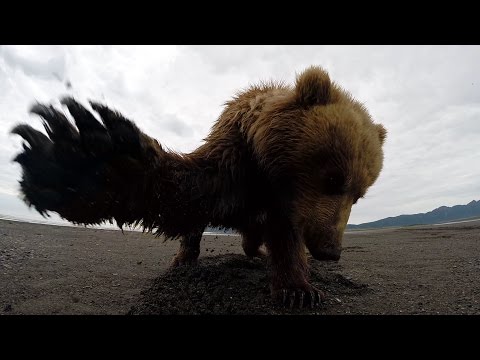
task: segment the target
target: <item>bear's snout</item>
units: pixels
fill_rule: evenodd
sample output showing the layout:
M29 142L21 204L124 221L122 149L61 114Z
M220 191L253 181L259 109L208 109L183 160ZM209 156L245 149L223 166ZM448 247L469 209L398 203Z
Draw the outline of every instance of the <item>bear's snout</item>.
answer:
M324 261L326 260L339 261L342 249L341 245L342 241L342 232L339 232L334 226L329 228L324 228L320 231L304 231L304 237L305 243L310 253L315 259Z
M333 261L337 261L340 259L341 253L341 248L334 248L328 247L330 248L325 248L309 249L310 252L313 257L317 260L324 261L328 260Z

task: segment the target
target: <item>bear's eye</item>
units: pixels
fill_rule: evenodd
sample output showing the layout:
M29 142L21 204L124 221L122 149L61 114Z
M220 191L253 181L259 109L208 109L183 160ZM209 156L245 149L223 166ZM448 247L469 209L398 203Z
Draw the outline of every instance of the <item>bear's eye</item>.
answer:
M324 188L328 195L341 195L345 193L345 179L342 174L330 174L328 175L327 175L324 181Z

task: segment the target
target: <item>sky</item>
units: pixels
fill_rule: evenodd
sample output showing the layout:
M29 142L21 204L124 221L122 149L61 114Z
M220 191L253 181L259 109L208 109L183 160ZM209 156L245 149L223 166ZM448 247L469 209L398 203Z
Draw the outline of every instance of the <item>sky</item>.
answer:
M382 123L388 131L383 171L377 181L352 209L349 223L358 224L397 215L426 212L443 205L452 206L480 199L480 73L480 46L262 46L199 46L0 46L0 215L56 223L62 222L58 215L46 220L23 203L19 197L20 166L10 160L21 150L22 139L8 133L17 123L28 123L42 131L41 119L27 112L35 101L58 104L61 96L70 94L83 103L88 99L98 100L120 111L135 122L142 131L155 138L164 146L182 152L190 152L201 144L223 109L223 104L238 91L263 80L281 80L293 84L297 74L310 65L319 65L329 72L331 79L350 92L356 99L365 104L375 122ZM68 80L72 88L65 86Z

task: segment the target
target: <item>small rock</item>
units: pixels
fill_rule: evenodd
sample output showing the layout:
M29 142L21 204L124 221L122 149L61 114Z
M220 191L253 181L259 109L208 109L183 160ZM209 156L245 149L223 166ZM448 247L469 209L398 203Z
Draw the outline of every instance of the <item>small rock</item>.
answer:
M137 261L137 265L141 265L142 263L142 261Z
M10 312L12 310L12 306L11 304L7 304L4 308L3 311L6 312Z

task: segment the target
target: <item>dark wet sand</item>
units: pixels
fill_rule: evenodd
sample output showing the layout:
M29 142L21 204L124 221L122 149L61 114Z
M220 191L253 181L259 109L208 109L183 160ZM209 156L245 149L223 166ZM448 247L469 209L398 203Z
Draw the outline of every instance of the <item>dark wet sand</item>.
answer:
M240 239L236 236L205 235L203 239L199 265L194 269L181 269L173 273L165 272L179 245L177 241L164 242L150 234L138 232L91 229L32 224L0 219L0 314L137 314L156 313L281 314L285 313L324 314L480 314L480 221L439 226L425 226L357 232L345 234L343 257L338 263L312 261L312 281L326 291L328 299L322 307L311 310L286 310L270 304L265 264L259 260L249 260L241 255Z

